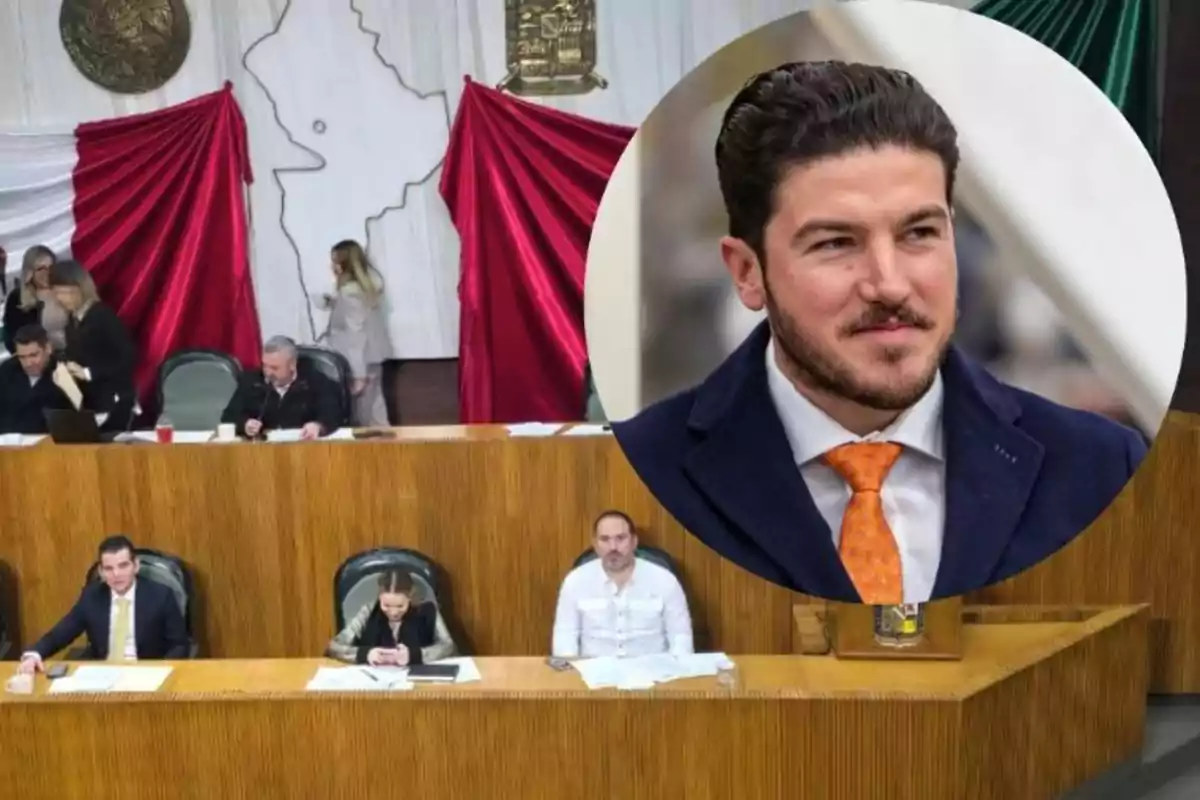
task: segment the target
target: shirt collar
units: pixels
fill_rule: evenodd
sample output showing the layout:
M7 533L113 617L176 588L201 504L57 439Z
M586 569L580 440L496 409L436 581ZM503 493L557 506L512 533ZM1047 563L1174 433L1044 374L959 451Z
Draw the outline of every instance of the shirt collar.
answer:
M905 411L888 427L864 437L860 437L845 429L795 389L776 362L773 336L765 350L768 390L773 404L779 416L797 465L803 466L838 446L857 441L890 441L938 460L944 460L944 436L941 422L944 388L940 371L936 374L932 386L915 404Z
M114 602L122 597L128 600L132 603L134 601L137 585L136 577L128 591L123 595L119 595L110 589L110 593Z

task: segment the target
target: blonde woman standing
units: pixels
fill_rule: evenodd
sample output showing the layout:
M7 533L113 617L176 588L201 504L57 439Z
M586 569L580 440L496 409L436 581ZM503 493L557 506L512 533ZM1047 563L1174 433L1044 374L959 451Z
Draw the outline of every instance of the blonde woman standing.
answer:
M392 354L383 308L383 283L380 275L370 263L361 245L352 240L345 240L334 246L331 252L331 266L335 279L336 293L323 296L323 307L330 312L329 324L324 338L328 346L347 358L352 371L351 392L353 398L353 424L362 427L387 427L389 422L382 384L382 365Z
M5 345L11 354L14 350L13 338L17 330L26 325L39 324L46 330L54 351L62 351L66 345L65 337L69 314L56 300L50 285L50 272L57 259L53 251L43 245L36 245L26 250L23 258L20 282L6 298L3 315L3 324Z

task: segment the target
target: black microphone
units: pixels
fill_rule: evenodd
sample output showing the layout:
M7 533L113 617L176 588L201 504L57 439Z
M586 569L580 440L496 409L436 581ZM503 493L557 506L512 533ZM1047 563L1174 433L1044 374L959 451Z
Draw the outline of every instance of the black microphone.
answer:
M260 429L257 435L249 438L256 440L261 439L265 440L266 436L265 425L265 416L270 399L270 393L272 389L266 381L260 379L256 384L257 389L262 392L263 398L258 415L253 419L257 419L260 423L264 423Z

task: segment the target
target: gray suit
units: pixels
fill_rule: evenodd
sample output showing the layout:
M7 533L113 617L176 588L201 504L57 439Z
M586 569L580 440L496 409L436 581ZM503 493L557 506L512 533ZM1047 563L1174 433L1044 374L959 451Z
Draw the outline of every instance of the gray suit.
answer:
M376 427L389 425L382 385L382 363L393 355L383 310L383 298L372 304L357 284L345 284L331 299L329 324L324 338L326 345L348 358L353 378L369 380L366 389L354 399L353 422L356 426Z

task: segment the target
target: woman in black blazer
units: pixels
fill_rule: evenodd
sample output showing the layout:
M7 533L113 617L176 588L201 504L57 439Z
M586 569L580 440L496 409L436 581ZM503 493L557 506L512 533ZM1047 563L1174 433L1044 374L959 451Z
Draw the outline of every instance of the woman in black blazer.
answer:
M414 603L414 580L408 572L401 570L390 570L381 574L378 579L379 595L377 601L364 605L328 645L325 655L345 662L381 666L404 666L426 663L446 658L454 654L455 646L436 605L432 602Z
M63 361L71 374L79 383L87 409L108 415L101 427L101 431L124 431L130 427L135 403L134 372L137 355L136 348L128 330L112 308L101 302L92 279L86 269L76 261L63 261L55 264L51 271L51 284L56 300L69 312Z

